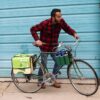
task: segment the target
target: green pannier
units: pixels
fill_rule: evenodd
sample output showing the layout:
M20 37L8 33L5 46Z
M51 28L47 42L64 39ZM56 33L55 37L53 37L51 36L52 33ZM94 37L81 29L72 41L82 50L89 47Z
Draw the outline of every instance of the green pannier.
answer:
M70 63L70 59L67 52L65 51L67 50L63 50L63 49L59 51L56 53L56 62L58 66L68 65Z
M64 55L62 56L56 56L56 62L58 66L62 66L67 65L70 63L68 56L69 55Z
M29 74L33 72L34 69L35 71L36 65L34 61L36 59L36 55L28 54L18 54L12 57L12 67L13 71L15 74L20 73Z

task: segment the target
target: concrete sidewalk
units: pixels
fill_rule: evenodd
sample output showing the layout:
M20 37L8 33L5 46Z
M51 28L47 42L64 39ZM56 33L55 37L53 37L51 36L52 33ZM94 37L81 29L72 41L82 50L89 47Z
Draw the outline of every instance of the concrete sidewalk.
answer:
M95 95L88 97L81 95L75 91L71 85L72 84L62 84L62 88L58 89L57 89L53 87L47 87L46 89L42 89L36 93L32 93L28 94L30 93L26 94L28 93L23 93L18 90L13 83L8 81L6 82L1 81L0 84L0 100L54 100L52 99L57 100L100 100L100 86L98 91Z

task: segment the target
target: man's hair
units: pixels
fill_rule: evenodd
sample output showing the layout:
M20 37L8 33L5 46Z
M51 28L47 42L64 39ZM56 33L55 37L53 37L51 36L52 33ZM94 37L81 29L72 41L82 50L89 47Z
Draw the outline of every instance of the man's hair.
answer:
M51 13L51 17L54 17L56 13L57 12L61 12L61 10L56 8L54 9L52 9Z

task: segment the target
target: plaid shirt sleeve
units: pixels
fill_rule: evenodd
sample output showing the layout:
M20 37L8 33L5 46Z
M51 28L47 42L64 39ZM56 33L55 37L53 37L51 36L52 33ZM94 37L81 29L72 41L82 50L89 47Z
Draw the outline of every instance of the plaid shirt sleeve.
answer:
M37 33L37 32L42 30L43 28L43 22L40 23L34 26L30 29L31 33L35 40L35 41L40 39Z
M77 32L71 28L65 21L66 20L62 19L61 24L61 28L67 33L73 36L75 36L73 35Z

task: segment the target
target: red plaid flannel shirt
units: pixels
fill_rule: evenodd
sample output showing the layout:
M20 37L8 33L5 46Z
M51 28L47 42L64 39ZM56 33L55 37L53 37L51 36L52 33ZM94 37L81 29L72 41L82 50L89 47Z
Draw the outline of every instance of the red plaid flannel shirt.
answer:
M59 35L62 28L66 33L67 33L71 35L74 35L76 33L75 30L72 29L64 20L65 19L61 19L61 22L56 24L53 24L52 22L52 18L45 20L38 24L34 26L30 29L32 35L36 42L36 40L41 40L43 42L47 43L47 45L44 45L40 47L41 51L48 52L52 51L55 46L55 45L52 44L57 44L58 42ZM40 32L40 38L37 33L39 30Z

